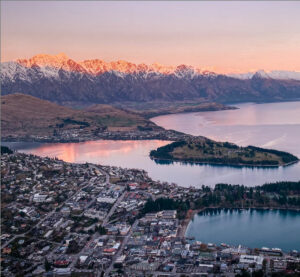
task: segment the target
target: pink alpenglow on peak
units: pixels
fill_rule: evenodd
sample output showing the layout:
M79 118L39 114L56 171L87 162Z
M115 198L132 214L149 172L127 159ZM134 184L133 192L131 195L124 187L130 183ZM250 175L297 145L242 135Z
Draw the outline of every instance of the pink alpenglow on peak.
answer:
M40 54L36 55L29 59L18 59L17 62L25 66L30 67L35 65L42 66L48 66L57 67L59 68L69 60L68 56L66 54L62 53L56 55Z
M171 75L171 74L175 75L179 78L187 77L188 78L192 78L198 75L213 77L217 75L214 71L208 69L191 66L183 64L176 66L163 65L156 62L149 65L144 63L138 64L132 63L124 60L120 60L108 62L98 59L94 59L79 61L71 60L64 52L56 55L43 54L39 54L27 59L19 59L15 61L21 65L28 68L35 67L45 68L46 70L53 69L57 71L61 69L67 71L85 73L96 76L108 72L119 72L123 74L148 74ZM271 71L257 70L252 72L235 74L226 74L227 76L242 79L248 79L254 77L252 76L258 77L280 79L289 79L300 80L300 71Z
M96 75L111 71L115 71L128 74L135 73L146 73L150 72L167 75L172 74L176 74L180 75L183 73L187 73L191 75L202 74L207 71L194 67L185 65L173 66L162 65L158 63L154 63L150 65L144 64L137 64L129 62L122 60L107 62L99 59L95 59L80 61L78 62L71 59L64 53L57 54L59 55L40 54L36 55L31 58L27 59L19 59L15 61L25 67L52 67L58 69L62 69L68 71L74 71L92 74Z
M43 67L51 67L68 71L70 71L85 72L86 70L79 64L73 60L69 58L66 54L62 53L61 53L57 55L41 54L36 55L29 59L18 59L17 62L22 65L28 67L32 67L36 66Z

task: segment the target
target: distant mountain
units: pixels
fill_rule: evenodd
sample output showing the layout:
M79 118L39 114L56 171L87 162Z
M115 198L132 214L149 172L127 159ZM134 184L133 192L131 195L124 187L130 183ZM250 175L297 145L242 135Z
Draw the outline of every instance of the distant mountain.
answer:
M1 96L1 137L6 138L10 136L17 137L23 137L31 135L37 136L49 136L56 132L66 132L69 130L81 130L88 134L100 130L108 129L109 130L135 130L140 126L144 127L159 128L153 123L145 119L138 115L128 111L115 108L108 105L96 105L86 110L78 110L58 105L57 104L24 94L10 94L12 95Z
M300 71L281 71L277 70L268 72L263 71L265 70L261 70L256 72L252 72L237 74L228 74L229 77L232 77L242 79L251 79L255 74L259 74L265 78L269 78L281 80L300 80Z
M24 59L13 62L2 63L0 76L2 95L19 92L59 103L73 102L88 103L114 103L118 102L181 101L199 99L204 102L218 102L222 103L252 101L277 101L300 98L300 81L289 79L276 79L262 72L258 72L248 78L234 77L218 74L186 65L182 65L175 67L156 64L149 65L132 63L124 61L117 61L108 63L98 59L79 62L70 59L65 54L53 55L38 55L28 59Z

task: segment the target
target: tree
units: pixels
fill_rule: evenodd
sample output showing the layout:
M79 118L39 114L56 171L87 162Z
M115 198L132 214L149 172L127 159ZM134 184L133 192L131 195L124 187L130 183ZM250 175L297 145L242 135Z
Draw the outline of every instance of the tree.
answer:
M100 235L105 235L107 232L106 228L102 226L99 226L98 231Z
M266 260L268 259L264 259L262 264L264 272L266 270L268 261Z
M48 258L45 258L44 267L45 265L45 270L48 271L51 269L51 266L47 259Z
M26 215L22 210L21 212L20 210L19 215L24 218Z
M251 277L250 273L243 269L241 273L236 275L238 277Z
M255 271L252 273L252 277L263 277L264 275L263 271L261 270L257 271Z
M75 240L71 240L69 243L67 251L67 254L77 253L79 249L79 245L78 244Z

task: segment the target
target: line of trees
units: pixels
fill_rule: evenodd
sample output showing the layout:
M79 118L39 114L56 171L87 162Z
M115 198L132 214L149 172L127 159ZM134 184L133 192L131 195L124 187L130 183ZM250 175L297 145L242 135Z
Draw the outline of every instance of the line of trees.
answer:
M278 156L281 157L281 158L284 163L288 163L297 161L298 159L297 157L287 152L272 149L268 149L252 146L248 146L247 148L251 149L255 151L263 152L273 154Z
M236 205L241 206L247 206L249 207L255 205L266 206L270 206L274 205L287 208L290 207L300 207L300 181L296 182L282 182L270 183L254 187L246 187L242 185L217 184L214 189L203 186L202 189L206 194L205 196L195 201L196 207L197 208L222 205L230 207L234 207Z
M266 192L274 192L276 193L291 192L300 194L300 181L297 182L283 181L282 182L268 183L261 186L256 187L256 188Z
M148 199L146 203L141 212L141 216L146 214L147 213L156 212L164 210L177 210L177 215L179 219L181 219L185 217L186 213L190 208L190 203L187 201L176 201L172 199L166 198L159 198L155 200L149 199Z
M202 186L203 196L198 198L185 201L180 201L167 198L160 198L155 200L149 199L146 203L141 213L141 216L150 212L157 212L163 210L177 210L178 216L180 218L184 218L188 209L196 209L212 207L234 208L259 206L264 207L282 207L286 208L293 207L300 207L300 181L296 182L280 182L265 184L261 186L251 187L250 188L242 185L218 184L213 188L206 186Z
M5 146L1 146L1 155L4 154L12 154L13 152L10 148Z
M153 150L150 152L150 156L155 158L162 159L172 159L172 157L170 154L175 148L185 146L183 145L187 145L187 142L185 141L175 141L177 142L173 142L162 147L157 148L157 150Z

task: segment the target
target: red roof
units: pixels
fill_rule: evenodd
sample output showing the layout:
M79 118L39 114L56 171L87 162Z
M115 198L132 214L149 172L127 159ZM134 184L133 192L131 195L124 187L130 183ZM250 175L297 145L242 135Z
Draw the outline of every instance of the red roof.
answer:
M129 184L129 186L137 186L137 184L136 183L133 183Z
M57 265L68 265L69 263L69 261L67 260L56 260L55 263Z
M108 249L104 249L103 252L111 253L116 251L116 249L114 248L106 248Z

